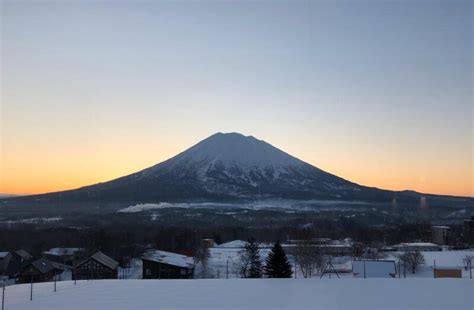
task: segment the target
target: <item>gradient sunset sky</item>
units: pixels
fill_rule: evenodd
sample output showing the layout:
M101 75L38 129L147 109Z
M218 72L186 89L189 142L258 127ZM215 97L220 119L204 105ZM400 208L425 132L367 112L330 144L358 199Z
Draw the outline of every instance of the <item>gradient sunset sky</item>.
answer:
M73 188L108 180L134 172L167 159L216 132L236 132L257 137L317 167L360 184L394 190L410 189L437 194L474 195L473 138L473 1L258 1L72 1L5 1L1 3L1 22L0 193L33 194Z

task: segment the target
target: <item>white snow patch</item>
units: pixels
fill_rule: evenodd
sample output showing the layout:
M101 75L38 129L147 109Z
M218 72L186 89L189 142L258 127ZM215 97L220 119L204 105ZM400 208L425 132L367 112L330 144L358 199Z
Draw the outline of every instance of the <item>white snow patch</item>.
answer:
M474 306L473 296L474 292L473 281L468 279L314 279L253 279L211 280L114 280L80 281L75 286L73 281L57 282L57 293L53 293L53 283L34 284L33 301L29 300L30 283L7 287L5 298L5 308L19 310L57 310L61 309L76 310L96 310L112 309L116 310L135 309L245 309L249 310L276 309L364 309L368 310L383 309L446 309L471 310Z
M57 222L63 220L63 218L61 217L51 217L49 218L30 218L18 220L11 220L5 221L2 223L11 224L33 224L46 223Z

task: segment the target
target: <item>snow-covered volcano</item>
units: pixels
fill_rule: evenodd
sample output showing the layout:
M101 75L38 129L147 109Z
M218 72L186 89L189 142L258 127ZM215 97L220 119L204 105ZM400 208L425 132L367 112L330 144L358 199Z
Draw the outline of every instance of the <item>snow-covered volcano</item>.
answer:
M263 141L250 136L244 136L238 133L217 133L202 141L180 154L162 163L127 177L104 184L101 187L113 188L124 186L128 187L142 184L134 190L149 195L159 195L168 198L182 198L183 194L188 198L217 198L221 199L232 198L258 199L269 198L352 198L361 191L361 187L316 168L282 151ZM140 188L147 188L154 193L144 193Z
M166 161L136 173L114 180L74 190L36 196L36 200L83 200L151 202L174 201L201 201L251 199L309 199L378 200L390 201L394 197L394 192L361 186L321 170L286 153L261 140L236 133L217 133L202 141L174 157Z

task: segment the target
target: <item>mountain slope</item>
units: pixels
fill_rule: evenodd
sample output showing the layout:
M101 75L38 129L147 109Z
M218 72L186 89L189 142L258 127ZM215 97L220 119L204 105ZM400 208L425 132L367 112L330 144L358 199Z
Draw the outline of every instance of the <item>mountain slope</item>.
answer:
M217 133L202 141L187 150L168 160L136 173L107 182L68 191L26 197L40 201L126 201L141 202L219 200L259 199L272 198L301 199L333 199L379 201L390 201L394 198L395 192L361 186L323 171L292 156L256 138L235 133ZM397 194L397 199L419 199L417 195L405 195L401 192Z

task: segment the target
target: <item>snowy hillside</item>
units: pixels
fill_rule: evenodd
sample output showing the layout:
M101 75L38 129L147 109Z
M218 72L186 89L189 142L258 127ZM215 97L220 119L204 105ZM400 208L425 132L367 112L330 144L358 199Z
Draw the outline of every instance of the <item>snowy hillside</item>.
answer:
M114 280L80 281L75 287L72 282L58 282L58 291L54 293L52 283L35 284L34 289L33 301L29 300L29 284L18 285L7 287L5 309L24 310L57 310L61 309L76 310L167 309L217 309L221 310L230 309L296 309L405 309L446 309L469 310L473 309L474 282L467 279L311 279L261 279L255 280L245 279L233 280Z

